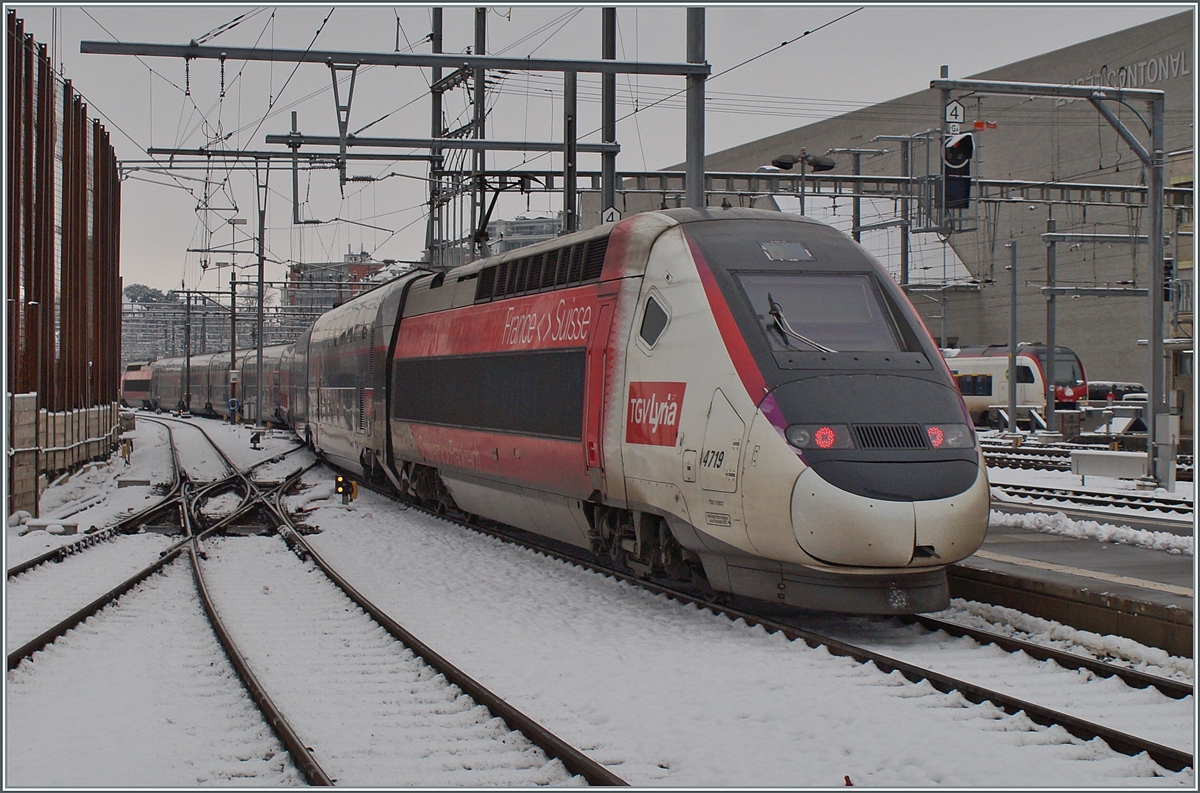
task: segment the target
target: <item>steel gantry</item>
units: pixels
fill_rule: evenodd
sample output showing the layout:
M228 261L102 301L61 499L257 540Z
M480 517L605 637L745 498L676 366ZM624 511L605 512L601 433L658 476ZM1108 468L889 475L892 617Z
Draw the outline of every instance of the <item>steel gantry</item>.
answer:
M430 198L431 214L427 243L431 262L438 265L439 240L433 227L441 200L442 152L449 149L467 149L473 154L473 166L463 183L472 189L473 244L485 239L488 212L483 210L484 152L491 150L563 151L564 233L577 227L576 157L580 151L602 153L602 195L611 202L616 187L615 156L619 149L615 133L615 75L620 74L679 76L687 78L687 193L689 206L703 207L704 86L711 69L704 56L704 8L687 9L687 63L620 61L615 59L615 8L604 8L602 14L602 58L598 60L572 59L517 58L483 54L486 40L483 9L477 9L474 52L470 54L445 54L441 52L441 12L436 8L433 18L432 53L392 53L205 46L93 41L81 41L81 53L205 59L323 64L332 70L339 135L335 138L303 138L294 128L289 136L270 136L267 142L285 144L295 152L302 145L337 145L336 161L344 185L347 148L354 146L410 147L430 150L433 190ZM348 132L354 80L359 67L366 65L427 67L433 69L431 87L433 126L431 138L379 139L357 138ZM484 78L487 70L559 72L564 75L564 140L552 143L488 141L484 134ZM602 144L580 144L577 140L574 81L580 72L602 74ZM474 91L475 119L458 136L440 128L441 93L467 80L470 76ZM350 88L343 102L338 87L338 74L349 72ZM486 244L475 252L486 252Z

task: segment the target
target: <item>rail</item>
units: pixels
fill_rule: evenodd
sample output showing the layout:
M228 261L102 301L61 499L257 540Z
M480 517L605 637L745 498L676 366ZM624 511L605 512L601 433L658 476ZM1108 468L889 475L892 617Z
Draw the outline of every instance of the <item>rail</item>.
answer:
M314 563L354 602L391 635L477 702L502 719L510 728L523 734L550 756L559 759L569 771L583 777L590 785L623 786L629 784L610 771L489 690L429 647L368 600L321 557L292 525L281 502L282 487L275 503L275 510L287 522L287 532L280 532L293 550Z

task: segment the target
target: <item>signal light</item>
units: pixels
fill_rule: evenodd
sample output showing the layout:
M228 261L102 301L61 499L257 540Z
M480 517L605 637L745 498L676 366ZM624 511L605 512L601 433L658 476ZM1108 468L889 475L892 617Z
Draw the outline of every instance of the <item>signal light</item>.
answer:
M814 440L817 446L822 449L828 449L833 447L836 442L837 438L836 432L830 427L826 426L821 426L814 434Z
M342 496L342 502L347 503L357 498L358 492L358 486L356 482L343 475L337 475L335 479L335 492Z
M966 209L970 203L970 162L973 156L974 148L972 132L947 136L944 141L943 150L943 164L945 209Z

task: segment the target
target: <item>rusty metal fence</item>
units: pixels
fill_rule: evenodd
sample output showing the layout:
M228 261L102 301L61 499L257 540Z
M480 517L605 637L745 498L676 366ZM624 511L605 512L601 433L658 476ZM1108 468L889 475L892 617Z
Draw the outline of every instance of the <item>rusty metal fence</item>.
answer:
M35 415L9 406L8 459L9 511L28 507L28 480L108 452L108 441L115 437L115 406L119 398L121 326L121 283L119 273L120 191L116 157L107 132L98 121L89 119L82 97L53 68L45 47L24 31L22 22L9 10L5 43L7 95L6 390L9 394L34 395ZM49 434L42 414L55 417L50 423L64 427ZM75 451L65 457L56 453L65 445ZM32 430L33 446L13 441L27 438Z

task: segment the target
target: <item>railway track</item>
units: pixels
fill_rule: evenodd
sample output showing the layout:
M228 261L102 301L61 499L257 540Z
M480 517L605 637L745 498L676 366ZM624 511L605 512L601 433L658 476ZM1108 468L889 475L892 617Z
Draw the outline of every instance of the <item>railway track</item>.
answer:
M1071 470L1070 455L1071 447L1045 446L1026 446L1014 447L1009 444L980 443L988 467L1017 469L1067 472ZM1176 473L1178 481L1192 481L1194 468L1192 454L1181 454L1177 456Z
M1019 484L992 484L993 495L998 492L1005 497L1002 501L1018 500L1023 503L1065 505L1083 508L1114 507L1142 510L1152 513L1167 515L1190 516L1194 511L1193 502L1183 498L1154 493L1098 491L1072 488L1039 486Z
M138 543L141 537L151 549L140 556L158 557L142 566L136 554L119 553L124 557L134 557L94 575L76 574L63 581L60 575L40 586L54 588L57 601L69 600L61 590L73 581L79 593L88 592L94 599L45 630L30 638L8 654L8 669L13 669L21 662L117 600L183 554L190 539L188 535L195 492L205 494L243 476L230 462L227 466L230 475L193 488L178 457L171 425L156 419L148 419L166 425L173 458L174 484L161 501L95 534L125 543ZM25 576L49 563L78 556L87 550L86 559L113 543L98 542L97 537L90 535L16 566L8 571L10 580ZM156 526L159 530L172 527L183 538L172 542L156 534L123 537L153 519L172 523ZM253 506L244 505L214 523L207 531L211 533L222 530L247 516ZM30 623L32 619L18 617L29 609L13 608L11 599L9 605L10 623L15 616L19 622ZM133 574L115 584L113 570L122 570L127 576L132 568ZM26 606L36 606L38 598L30 597ZM9 595L21 592L10 584ZM33 614L33 621L44 615L45 611ZM17 643L9 633L10 645Z
M184 530L178 512L185 479L179 475L179 469L172 466L173 480L158 501L109 525L84 532L80 537L13 566L6 571L9 581L44 564L61 562L91 549L99 547L101 543L115 541L126 535L134 534L150 524L158 531L173 529L179 534ZM202 501L229 491L233 485L241 481L234 469L229 469L223 477L201 485L194 497ZM300 443L276 456L249 466L243 473L252 477L256 470L279 463L288 456L304 448ZM170 433L171 427L160 419L144 419L165 426Z
M824 647L833 654L850 657L864 664L869 662L886 672L898 671L911 682L925 681L939 691L957 692L972 702L989 702L1010 714L1022 713L1040 725L1057 725L1083 740L1099 737L1115 750L1128 755L1146 754L1166 769L1177 770L1193 767L1193 752L1147 736L1134 734L1070 712L1068 707L1056 708L972 680L968 670L953 674L901 659L872 647L838 638L831 630L817 630L805 624L810 618L775 611L771 605L742 600L709 599L694 591L636 577L631 571L618 570L579 550L517 530L474 519L469 521L429 510L423 510L435 517L536 551L672 598L684 604L693 604L735 620L741 620L815 647ZM1075 686L1097 677L1122 682L1125 691L1094 692L1102 699L1145 696L1147 691L1164 702L1185 700L1193 695L1192 686L1108 663L922 616L914 620L929 631L940 631L985 646L999 647L1012 659L998 661L1015 675L1028 665L1045 666L1047 661L1053 662L1053 673L1073 678ZM397 496L388 490L375 489L391 499ZM904 627L899 621L893 621L893 631Z
M345 736L380 735L375 760L387 759L423 728L422 747L445 741L443 752L427 751L434 774L422 779L410 767L398 767L372 784L394 784L397 777L415 784L445 784L447 765L459 764L462 785L483 779L518 785L567 784L576 774L590 784L624 785L622 780L527 717L441 658L366 600L324 563L291 525L279 499L307 468L285 481L265 489L237 469L200 427L193 427L203 433L233 474L194 486L184 474L174 504L186 538L167 548L158 560L8 656L10 670L171 563L187 555L199 598L221 645L247 691L309 784L328 785L336 781L315 758L333 759L339 775L355 776L354 762L364 749ZM262 608L270 599L255 598L251 605L236 593L247 584L245 570L262 570L261 542L276 546L268 558L290 571L275 582L294 596L274 598L275 612ZM240 478L245 492L237 508L206 526L198 503L229 487L231 478ZM339 725L360 729L331 730L328 726L330 693L359 678L380 690L342 697ZM311 611L294 606L299 592L324 601L325 625L314 628L278 631ZM270 523L288 543L261 537L231 538L218 535L246 517ZM305 663L272 667L269 661L275 654L295 658L297 641L312 644L303 655ZM397 724L397 680L409 680L400 689L410 691L409 717ZM332 657L341 657L341 664L321 664L323 674L306 676L312 660ZM364 675L361 664L364 655L381 658L376 675ZM325 583L314 596L311 572L313 562L325 572ZM392 703L391 709L372 718L362 712L378 702ZM329 745L312 747L311 734L323 730ZM288 718L309 728L309 741L303 740ZM321 647L335 633L345 647ZM183 467L172 435L172 446L177 468ZM230 560L248 553L255 558L239 564ZM507 728L497 730L493 716L503 720ZM328 631L330 619L340 624L339 631ZM379 626L392 637L381 642ZM315 707L313 692L324 692ZM275 698L287 705L288 717ZM275 630L274 643L265 637Z

